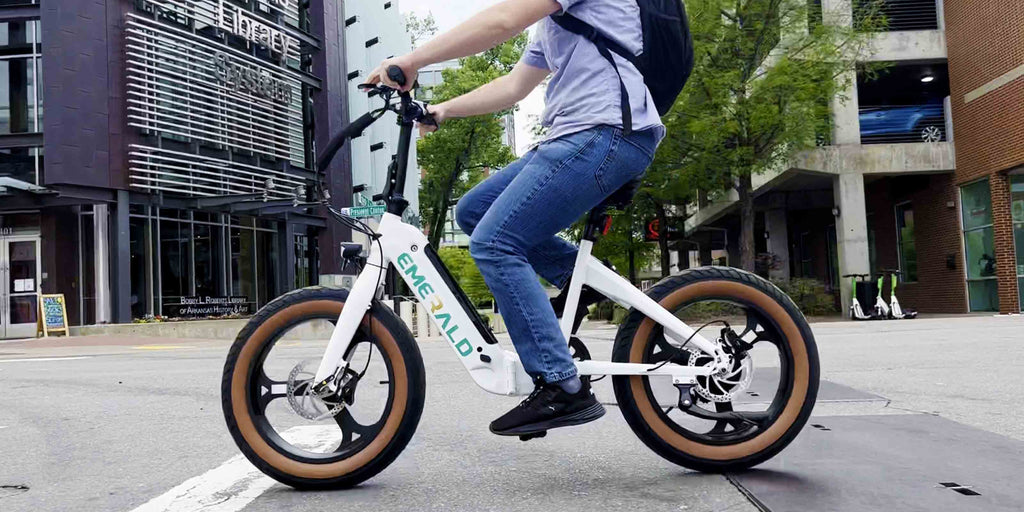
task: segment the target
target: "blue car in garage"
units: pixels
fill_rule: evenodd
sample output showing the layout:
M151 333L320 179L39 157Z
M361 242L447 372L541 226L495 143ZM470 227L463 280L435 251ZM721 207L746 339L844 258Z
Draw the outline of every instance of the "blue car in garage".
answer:
M860 112L860 131L863 143L884 143L940 142L946 140L944 107L942 103L930 103L916 106L895 106L861 107Z

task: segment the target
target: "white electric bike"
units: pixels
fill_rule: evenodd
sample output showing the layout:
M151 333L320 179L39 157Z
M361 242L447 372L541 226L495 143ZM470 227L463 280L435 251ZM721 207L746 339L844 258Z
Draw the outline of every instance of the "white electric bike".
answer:
M421 103L387 87L373 87L370 92L382 97L386 105L354 122L333 139L317 164L321 172L340 147L386 113L396 112L402 132L387 188L380 197L388 207L376 232L322 201L341 222L371 237L372 249L351 289L316 287L293 291L269 303L245 326L230 349L222 377L222 404L229 430L244 455L267 475L298 488L337 488L355 485L385 469L407 445L417 426L424 406L425 370L416 340L405 324L381 301L384 278L390 267L403 279L473 379L485 391L501 395L528 395L535 387L515 352L501 346L419 229L401 222L407 202L402 198L414 123L432 121ZM672 462L701 471L718 472L744 469L769 459L794 440L812 412L818 388L819 362L813 335L801 312L779 288L750 273L723 267L693 269L660 281L645 294L591 255L592 246L606 228L607 208L627 205L633 193L627 187L590 213L561 316L562 330L584 379L611 375L616 402L629 426L649 448ZM579 296L587 285L630 311L618 330L609 361L592 360L586 343L573 333ZM397 83L405 82L399 68L388 70Z

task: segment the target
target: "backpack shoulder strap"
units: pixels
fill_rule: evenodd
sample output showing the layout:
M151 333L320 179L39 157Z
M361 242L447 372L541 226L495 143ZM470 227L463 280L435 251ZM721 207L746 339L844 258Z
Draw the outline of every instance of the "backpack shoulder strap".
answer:
M573 14L564 13L559 15L552 15L551 19L561 27L568 31L581 36L595 43L600 40L608 50L620 56L630 62L641 71L638 57L624 47L613 39L608 37L589 24L572 15Z
M597 29L568 13L564 13L560 15L552 15L551 19L565 30L581 36L590 41L595 45L599 52L612 66L619 78L620 90L620 107L622 115L624 135L632 134L632 119L631 104L628 92L612 53L618 54L634 65L642 73L636 57L615 41L601 34Z

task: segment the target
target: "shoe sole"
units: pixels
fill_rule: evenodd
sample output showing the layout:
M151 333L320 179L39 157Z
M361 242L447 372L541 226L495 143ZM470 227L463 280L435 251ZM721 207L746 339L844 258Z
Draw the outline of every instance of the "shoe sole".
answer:
M580 425L591 422L598 419L604 415L606 411L601 403L597 403L587 408L572 414L540 422L524 425L511 429L500 431L491 430L491 433L502 436L518 436L541 433L551 429L556 428Z

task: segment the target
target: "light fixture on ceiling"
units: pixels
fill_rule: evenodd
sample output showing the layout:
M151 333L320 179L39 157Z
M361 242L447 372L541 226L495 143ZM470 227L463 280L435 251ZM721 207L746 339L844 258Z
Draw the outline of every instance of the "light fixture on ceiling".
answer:
M935 79L936 78L932 75L926 75L921 78L921 82L924 83L929 83L934 81Z

